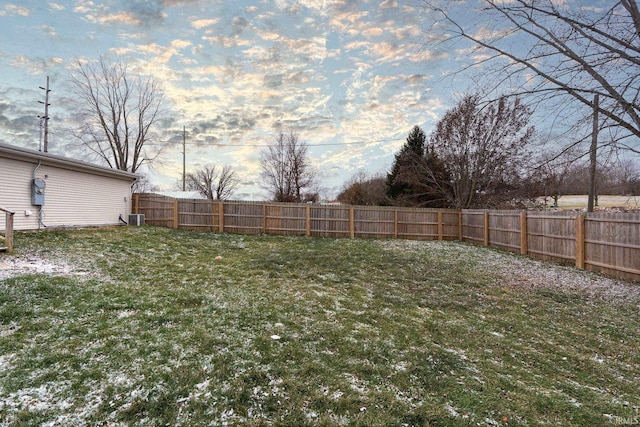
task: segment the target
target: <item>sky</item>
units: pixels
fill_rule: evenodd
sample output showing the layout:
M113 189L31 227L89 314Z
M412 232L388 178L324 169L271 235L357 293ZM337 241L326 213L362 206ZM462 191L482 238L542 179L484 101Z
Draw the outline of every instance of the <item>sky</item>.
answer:
M49 153L86 160L72 131L77 102L70 94L69 78L79 61L94 61L103 56L112 61L124 61L141 76L153 76L162 84L166 117L151 144L167 145L150 170L145 171L151 183L165 190L178 190L181 183L183 127L186 135L187 174L208 165L232 165L240 182L232 198L246 200L264 200L270 196L261 185L259 158L261 150L274 143L280 132L293 132L309 146L309 158L317 173L317 182L321 197L332 200L355 173L386 173L413 126L418 125L429 135L442 115L454 106L470 85L465 79L444 77L467 64L469 51L426 48L425 12L422 0L265 0L230 1L212 0L0 0L0 142L37 149L40 143L40 120L46 77L50 78Z
M324 198L334 198L349 178L360 170L372 174L389 170L393 156L415 124L428 131L453 100L451 83L443 92L434 90L445 56L425 49L421 20L424 13L419 1L313 0L227 1L208 0L18 0L0 2L0 142L37 149L41 140L38 115L43 115L45 77L50 77L49 153L78 157L77 143L70 130L75 100L69 96L69 76L78 61L96 61L101 55L116 60L125 60L143 75L154 75L161 83L169 116L156 143L170 143L148 174L152 183L171 191L181 179L183 126L186 130L187 174L206 165L232 165L241 182L233 197L239 199L264 199L269 196L260 185L259 152L276 140L279 131L294 131L309 147L309 157L317 172L318 184Z

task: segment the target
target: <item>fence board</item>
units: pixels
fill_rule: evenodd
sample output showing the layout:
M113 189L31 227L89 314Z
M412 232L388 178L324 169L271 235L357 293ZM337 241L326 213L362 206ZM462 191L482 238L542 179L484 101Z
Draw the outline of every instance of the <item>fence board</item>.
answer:
M464 210L462 214L462 240L480 244L484 243L484 218L485 210Z
M182 229L209 231L217 231L218 227L217 218L217 209L211 200L187 199L180 199L178 202L178 227Z
M260 234L265 232L265 211L263 203L241 202L233 202L235 203L224 202L224 232L243 234Z
M586 269L597 271L607 274L615 274L619 277L627 279L640 280L640 214L618 213L592 213L586 215L585 220L584 264Z
M172 198L158 195L144 195L144 198L141 194L137 199L137 212L145 214L145 222L150 225L160 226L169 228L173 227L174 219L174 203Z
M265 233L270 234L297 235L306 235L306 207L301 205L271 204L265 205L266 213L266 224Z
M323 206L313 205L310 209L311 232L311 236L320 237L350 237L350 207L346 206Z
M527 249L527 253L535 255L547 260L553 260L576 261L576 234L575 219L577 215L575 212L560 212L553 214L542 212L529 212L527 220L527 241L528 245Z
M521 243L520 230L521 226L520 221L520 215L521 211L504 211L500 212L489 212L489 245L514 252L520 252L521 248Z
M398 219L397 224L398 230L397 234L398 238L421 240L434 240L438 239L438 211L433 210L411 209L398 210Z
M358 206L354 208L354 233L355 237L364 238L394 238L395 234L396 220L396 209L392 208L386 208L362 206Z

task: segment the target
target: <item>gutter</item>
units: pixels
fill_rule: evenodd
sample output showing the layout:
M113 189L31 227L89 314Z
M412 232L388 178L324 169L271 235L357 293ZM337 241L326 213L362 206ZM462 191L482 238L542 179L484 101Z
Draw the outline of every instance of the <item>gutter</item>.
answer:
M105 167L73 159L41 152L21 147L7 145L0 143L0 157L5 157L12 160L22 160L31 162L36 161L40 163L64 168L77 171L84 171L94 174L129 180L134 180L142 178L141 175L125 171Z

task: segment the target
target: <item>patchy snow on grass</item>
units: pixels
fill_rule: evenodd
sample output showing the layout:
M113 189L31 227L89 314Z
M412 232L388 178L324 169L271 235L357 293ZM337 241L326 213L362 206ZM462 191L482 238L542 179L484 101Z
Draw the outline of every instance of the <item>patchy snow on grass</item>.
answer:
M10 278L15 276L27 274L42 273L63 275L67 275L74 271L72 267L65 263L60 261L56 262L37 256L26 256L24 257L11 257L3 258L0 262L0 279Z
M445 406L445 408L450 415L455 418L456 418L460 417L460 413L449 403L448 402Z
M30 387L22 389L18 392L10 393L3 398L4 411L8 414L18 412L25 409L42 412L47 411L64 411L73 406L73 403L66 399L61 399L60 396L64 395L64 391L69 388L69 384L62 382L51 382L37 387Z
M13 361L14 361L16 357L15 353L11 353L9 354L4 354L0 355L0 371L5 371L11 369L13 365Z
M366 383L358 378L358 377L352 374L348 373L344 373L343 375L349 382L350 388L355 391L361 394L365 394L368 392L368 388Z
M19 330L20 330L21 326L19 325L14 321L13 321L6 325L0 325L0 338L4 338L8 337L12 335Z
M133 316L137 314L137 310L125 310L118 312L117 317L120 319L127 318Z
M477 273L488 274L500 277L504 280L497 281L495 285L517 288L522 290L553 289L581 292L591 296L613 301L640 301L640 285L615 279L567 266L560 265L493 249L457 242L423 241L393 240L376 242L386 250L409 250L418 254L428 251L437 251L441 256L449 253L455 256L456 262L465 262L473 265Z
M309 425L370 425L387 416L380 425L409 425L420 418L437 417L438 424L503 425L506 413L510 424L532 422L516 416L533 396L554 410L569 408L579 415L617 395L607 413L623 407L624 398L637 406L631 383L638 379L633 359L623 353L635 347L634 337L620 327L613 342L604 329L583 329L583 306L575 305L571 295L580 292L619 298L593 282L619 283L621 295L626 284L589 273L473 246L453 243L408 241L372 241L348 263L315 257L301 269L286 257L252 252L259 245L247 244L248 250L229 253L210 270L211 259L194 260L205 238L190 243L185 232L168 251L156 242L154 252L141 251L152 259L128 263L132 252L116 256L124 246L106 244L100 266L114 281L84 280L87 263L71 255L39 258L50 267L25 267L16 261L14 271L81 276L62 281L63 293L47 286L47 276L35 278L29 292L3 287L24 312L36 313L25 321L19 310L0 329L0 338L9 343L0 355L1 415L12 424L26 413L43 411L46 421L38 425L85 425L99 418L110 425L194 425L287 424L287 416ZM587 307L628 307L588 298ZM553 424L542 410L531 414L543 423ZM608 316L593 324L619 327ZM568 289L566 303L562 292L534 292L540 289ZM576 375L574 361L579 361L587 375ZM539 302L546 311L541 314L528 309ZM328 243L323 240L300 240L310 246ZM260 260L277 258L273 267L264 266ZM344 240L334 246L365 244ZM396 252L381 254L376 245ZM236 253L250 253L244 262ZM501 400L500 406L482 404ZM395 261L407 255L406 263Z
M59 258L61 257L38 255L33 254L29 255L14 255L0 259L0 280L28 274L47 274L59 276L92 276L96 273L75 265L72 261Z

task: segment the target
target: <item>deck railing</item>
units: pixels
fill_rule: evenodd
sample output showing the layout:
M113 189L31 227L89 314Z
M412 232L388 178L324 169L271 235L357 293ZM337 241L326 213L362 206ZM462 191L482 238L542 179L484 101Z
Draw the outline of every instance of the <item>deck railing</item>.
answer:
M5 229L4 236L0 234L0 250L11 252L13 249L13 220L15 212L9 210L0 206L0 212L4 212L5 216Z

